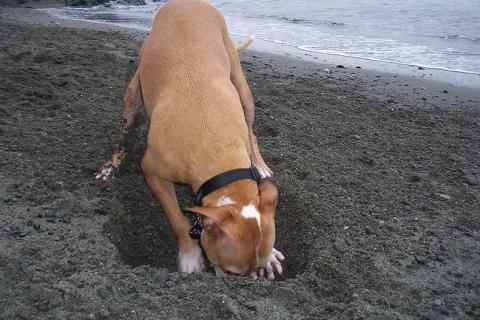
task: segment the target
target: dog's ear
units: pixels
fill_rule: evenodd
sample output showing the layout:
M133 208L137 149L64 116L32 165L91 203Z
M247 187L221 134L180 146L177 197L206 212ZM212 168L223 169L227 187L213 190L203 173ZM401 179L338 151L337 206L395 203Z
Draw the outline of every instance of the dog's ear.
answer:
M233 219L231 211L231 207L227 206L220 207L195 207L189 208L186 210L200 214L206 217L203 221L203 225L204 229L210 231L217 227L220 231L224 225Z
M275 211L277 203L278 191L276 186L269 180L263 180L259 185L259 191L260 203L259 207L261 214L267 215L269 217L273 218L275 215Z

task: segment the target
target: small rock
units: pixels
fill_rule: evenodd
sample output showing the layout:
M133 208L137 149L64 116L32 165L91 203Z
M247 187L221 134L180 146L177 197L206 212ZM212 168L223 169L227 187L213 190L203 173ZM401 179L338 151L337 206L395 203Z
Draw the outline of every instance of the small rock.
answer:
M381 305L386 306L388 307L389 305L388 301L385 297L381 297L376 300L377 304Z
M306 297L302 296L299 296L297 299L297 300L299 304L303 304L307 302L308 301Z
M152 276L154 280L159 282L164 283L169 279L169 275L166 272L162 271L158 271L154 273L153 274Z
M479 184L479 180L480 180L478 176L470 174L468 174L464 176L464 179L467 184L471 186L475 186Z
M64 235L57 235L53 237L54 241L60 241L65 239Z
M173 281L167 281L165 284L166 286L170 288L176 285L175 284Z
M361 138L359 135L354 135L354 137L357 141L358 140Z
M432 291L437 295L442 295L446 293L444 292L446 292L444 288L438 287L436 289L435 287Z
M419 182L425 179L426 178L426 174L422 173L417 173L413 175L410 180L413 182Z
M443 93L449 93L448 90L443 90Z
M442 305L438 305L433 308L434 310L443 314L448 315L450 314L450 312L446 306Z
M415 256L415 259L418 264L425 265L427 262L427 258L423 256Z
M339 68L345 68L345 66L340 64L335 67Z
M325 306L325 310L328 312L340 311L345 309L345 305L341 303L331 303Z
M419 70L425 70L425 68L419 66L418 69Z
M365 229L365 233L368 235L373 234L373 228L369 226L366 226Z
M437 193L435 193L435 196L443 200L450 200L451 198L451 196L447 194Z
M108 291L105 287L102 287L96 290L98 296L103 300L104 300L109 296L109 292Z
M104 215L108 214L108 212L106 210L97 208L96 210L95 208L94 212L97 214Z
M168 274L169 280L175 282L176 282L180 279L179 278L178 274L174 273L172 274Z
M251 55L253 56L251 57L256 59L260 57L256 55Z
M121 313L122 313L122 309L120 305L119 304L115 302L111 302L107 307L109 312L113 315L117 315Z
M323 70L325 71L325 72L329 74L331 73L331 70L327 68Z
M361 69L361 67L360 66L356 66L357 69Z
M13 197L11 198L5 199L4 201L5 203L10 205L11 204L15 203L19 200L15 197Z
M376 215L380 214L381 210L379 207L374 207L371 209L371 213L374 215Z
M435 299L434 301L434 305L438 306L442 305L442 301L439 299Z

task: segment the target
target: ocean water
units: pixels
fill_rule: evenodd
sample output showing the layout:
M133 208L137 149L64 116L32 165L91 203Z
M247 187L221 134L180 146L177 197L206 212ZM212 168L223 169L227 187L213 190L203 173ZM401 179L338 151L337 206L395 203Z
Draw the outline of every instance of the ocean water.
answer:
M263 1L243 0L210 0L225 16L230 32L235 35L252 35L263 40L295 47L299 50L401 64L413 65L462 72L480 74L480 0L320 0L316 1L300 0L267 0ZM49 9L51 13L64 18L87 20L131 27L148 31L153 20L155 13L166 1L149 2L144 6L129 6L113 1L106 5L89 8L73 8Z

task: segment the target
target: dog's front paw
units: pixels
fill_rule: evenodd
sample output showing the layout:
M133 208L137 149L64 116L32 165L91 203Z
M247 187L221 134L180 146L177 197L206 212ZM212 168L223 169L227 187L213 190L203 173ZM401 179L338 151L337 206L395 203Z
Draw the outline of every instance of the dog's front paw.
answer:
M277 250L274 247L266 264L263 268L258 269L258 276L267 278L272 281L275 277L275 273L280 274L278 275L282 274L283 270L281 263L285 258L282 253Z
M180 252L178 258L178 266L179 272L194 273L201 272L205 270L205 264L200 247L198 245L186 252Z
M267 178L271 178L273 175L273 171L267 166L263 160L262 158L261 161L256 162L255 165L255 166L259 172L262 178L263 179Z

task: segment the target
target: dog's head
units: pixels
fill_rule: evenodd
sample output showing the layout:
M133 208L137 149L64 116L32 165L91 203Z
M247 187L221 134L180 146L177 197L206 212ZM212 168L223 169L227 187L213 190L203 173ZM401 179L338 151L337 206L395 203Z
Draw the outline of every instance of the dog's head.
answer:
M245 276L265 265L274 245L275 237L275 226L274 219L278 193L276 186L270 181L264 180L258 186L259 194L258 204L251 203L239 209L229 205L218 207L195 207L188 210L201 214L203 218L203 230L201 238L201 244L211 264L225 272Z

